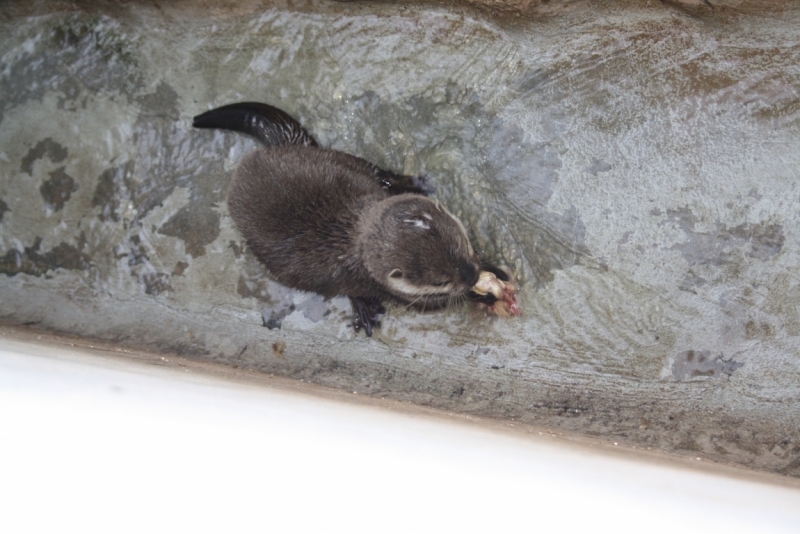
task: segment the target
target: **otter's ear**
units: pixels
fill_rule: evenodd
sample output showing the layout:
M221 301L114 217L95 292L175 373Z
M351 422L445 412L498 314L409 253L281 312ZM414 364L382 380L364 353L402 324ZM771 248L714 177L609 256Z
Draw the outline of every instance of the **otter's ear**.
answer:
M403 274L401 270L397 268L394 268L388 275L392 278L398 279L403 277Z

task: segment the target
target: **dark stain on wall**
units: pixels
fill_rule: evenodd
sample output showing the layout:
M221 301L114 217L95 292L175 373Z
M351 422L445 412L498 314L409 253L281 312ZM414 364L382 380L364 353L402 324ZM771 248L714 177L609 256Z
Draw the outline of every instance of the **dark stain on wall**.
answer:
M149 262L149 258L142 243L139 235L132 235L129 239L128 245L130 249L129 253L118 254L118 257L128 256L128 265L132 267Z
M179 115L177 106L178 102L178 94L165 82L162 80L156 88L155 92L144 95L136 99L141 106L140 120L144 118L159 118L171 121L178 121Z
M73 245L63 242L44 254L40 252L42 237L37 237L33 245L26 248L21 252L16 249L10 249L0 260L0 272L6 274L7 277L12 277L20 273L36 276L40 276L50 270L61 268L75 270L86 270L90 265L91 259L89 255L82 251L86 242L85 234L81 233L77 247Z
M701 264L722 265L736 261L734 254L737 249L749 257L766 261L781 252L785 239L782 225L765 223L753 224L743 224L730 228L718 223L714 232L696 232L695 227L698 221L696 215L688 209L667 210L668 220L677 224L690 238L687 242L674 245L673 248L679 250L690 266Z
M64 171L65 167L61 167L49 173L50 179L44 182L40 187L40 193L47 206L55 211L60 211L69 200L72 194L79 189L79 184L70 176Z
M767 339L775 337L776 329L768 323L764 322L757 322L751 318L746 323L744 329L746 339Z
M760 223L758 224L743 224L730 229L729 231L731 238L739 240L750 245L748 255L756 259L766 260L780 253L783 247L785 238L782 225L772 224Z
M134 170L134 162L130 161L120 166L110 168L106 170L99 176L92 203L92 207L100 207L101 211L98 217L103 221L119 221L120 215L120 207L130 199L130 178Z
M199 206L186 206L177 211L158 231L162 234L177 237L184 241L186 250L194 259L205 254L205 245L212 243L220 234L220 215L208 205Z
M0 224L2 224L2 220L4 215L7 211L10 211L8 206L0 197Z
M174 268L171 274L173 276L183 276L184 273L189 266L189 262L179 261Z
M707 278L710 274L715 282L721 277L738 278L742 262L745 257L761 261L766 261L781 253L785 240L783 225L764 222L756 224L744 223L730 228L716 222L714 230L704 232L696 231L698 220L696 215L689 209L683 208L676 210L668 210L663 224L676 224L688 237L687 241L673 245L672 249L678 250L688 264L689 268L680 287L684 290L693 292L698 288L710 282ZM698 267L712 266L720 269L716 275L705 270L702 275L696 272ZM655 210L650 213L655 216L662 216L661 210Z
M173 289L169 284L169 275L161 272L157 272L150 261L148 245L142 240L140 235L136 234L129 237L127 243L116 247L115 254L117 258L127 257L132 276L136 278L145 293L149 295L156 296L167 291L173 291ZM127 244L128 251L125 250Z
M67 149L49 137L40 141L33 147L29 151L22 159L21 164L21 170L32 176L34 164L34 162L46 156L54 163L59 163L66 159L68 153Z
M688 350L677 354L673 362L672 369L672 374L675 379L679 381L684 381L696 379L713 378L718 378L723 375L730 375L745 364L730 359L726 360L722 354L712 357L710 351L706 350Z
M168 282L169 277L166 273L144 272L139 276L140 283L144 285L145 294L156 296L164 292L173 290Z

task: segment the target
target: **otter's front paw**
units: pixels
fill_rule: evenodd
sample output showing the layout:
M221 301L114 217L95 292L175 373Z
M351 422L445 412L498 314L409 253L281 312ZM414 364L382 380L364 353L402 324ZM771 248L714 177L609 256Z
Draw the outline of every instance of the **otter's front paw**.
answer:
M379 300L372 298L350 297L351 305L353 309L353 326L356 333L363 327L367 336L371 338L373 331L373 327L380 327L380 321L379 316L386 311Z
M435 188L427 182L427 176L421 175L401 175L379 169L378 168L376 177L383 188L388 190L392 194L412 193L426 196L435 193Z

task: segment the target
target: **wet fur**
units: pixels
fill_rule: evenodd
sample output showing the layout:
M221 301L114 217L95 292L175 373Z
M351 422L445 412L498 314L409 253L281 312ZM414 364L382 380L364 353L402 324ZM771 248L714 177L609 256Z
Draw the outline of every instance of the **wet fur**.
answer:
M341 295L384 298L386 294L382 286L373 279L361 260L356 249L359 219L370 205L389 196L370 175L367 162L340 152L305 147L297 145L262 148L246 156L235 173L228 191L228 203L231 216L257 259L284 285L330 297Z

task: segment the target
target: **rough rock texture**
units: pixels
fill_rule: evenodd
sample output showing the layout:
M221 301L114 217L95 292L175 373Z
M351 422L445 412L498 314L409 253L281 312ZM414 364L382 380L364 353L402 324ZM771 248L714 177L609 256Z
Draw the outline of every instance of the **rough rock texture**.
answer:
M626 2L593 7L569 2L550 16L511 22L440 5L294 2L186 3L13 2L0 8L0 319L245 366L373 395L398 398L453 410L551 425L634 445L658 448L800 476L800 36L800 5L748 11L750 3ZM294 292L270 280L245 248L227 213L224 195L233 167L256 143L236 134L192 130L190 117L211 107L241 100L267 101L295 115L323 144L361 156L393 171L428 174L440 200L461 217L488 258L509 266L522 282L520 319L496 321L467 306L427 315L391 306L381 329L371 340L352 332L347 301Z

